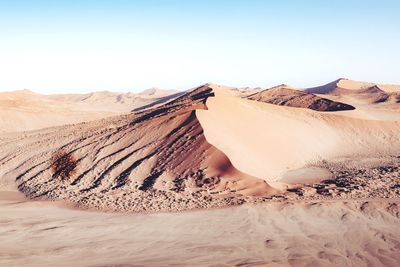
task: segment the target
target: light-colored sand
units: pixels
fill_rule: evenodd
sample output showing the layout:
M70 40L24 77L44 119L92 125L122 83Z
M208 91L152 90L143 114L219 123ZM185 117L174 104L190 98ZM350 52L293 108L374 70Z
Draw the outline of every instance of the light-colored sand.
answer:
M305 109L300 109L257 102L235 97L222 88L215 88L216 96L207 99L207 110L197 110L196 114L204 130L207 141L225 153L232 163L238 170L269 181L278 181L287 172L323 160L330 160L341 157L365 157L371 154L390 153L395 154L400 148L400 121L374 121L363 119L358 119L332 113L323 113Z
M339 79L324 85L305 89L307 91L312 93L323 94L345 93L345 94L354 93L362 90L366 90L375 86L387 93L398 92L400 91L400 85L381 84L361 81L356 81L348 79L341 78ZM375 89L368 92L375 91Z
M48 203L15 201L0 199L0 266L250 266L398 266L400 259L399 201L364 201L288 203L256 205L245 205L235 208L179 213L137 214L112 214L64 209Z
M389 92L399 92L400 90L400 85L388 84L379 84L367 82L350 80L348 79L340 79L338 83L338 87L344 88L352 90L358 90L368 88L373 86L376 85L384 91Z
M308 184L316 183L323 180L330 179L334 178L333 174L328 170L324 168L318 167L304 167L297 169L288 171L284 174L280 180L280 182L292 184L303 183L310 183Z
M357 109L350 112L346 111L339 113L350 117L361 118L372 120L400 121L400 85L392 85L378 84L355 81L344 79L341 79L322 86L306 89L306 91L316 93L321 97L327 98L334 101L339 101L350 104Z
M23 90L11 92L0 92L0 132L10 132L36 130L42 128L54 126L70 124L98 119L118 114L129 112L134 109L148 104L158 100L167 100L167 96L175 93L176 91L171 90L149 89L137 94L129 93L118 93L105 91L86 94L43 95L27 90Z
M400 101L400 85L390 85L369 83L349 80L347 79L339 79L337 80L322 86L304 89L306 92L318 94L323 97L336 101L346 101L356 107L358 106L375 105L381 108L398 108Z

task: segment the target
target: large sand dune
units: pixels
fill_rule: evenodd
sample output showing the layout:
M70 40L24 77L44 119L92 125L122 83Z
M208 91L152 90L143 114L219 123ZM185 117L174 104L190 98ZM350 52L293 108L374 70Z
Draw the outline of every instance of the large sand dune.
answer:
M311 110L280 106L245 99L235 96L229 89L207 83L165 104L132 114L81 124L59 127L28 133L3 135L0 147L3 152L0 159L2 179L0 183L4 189L12 190L17 188L31 198L62 199L86 207L116 210L177 210L221 206L243 202L242 196L264 196L280 194L290 186L288 176L296 177L296 183L309 182L311 176L319 176L319 180L329 178L319 170L317 174L306 170L306 175L299 176L307 167L344 158L351 159L397 155L400 147L400 121L372 121L365 119L349 117L345 114L323 113Z
M296 109L251 101L232 96L229 92L221 88L215 88L216 96L207 99L207 110L198 110L197 115L205 131L205 135L208 141L226 154L236 168L244 172L269 181L279 181L285 172L324 160L330 160L343 157L365 157L376 154L396 154L400 146L400 121L387 122L358 119L340 115L317 112L306 109Z
M263 194L276 191L263 181L236 170L225 155L206 141L203 134L203 130L196 117L195 110L205 108L204 100L213 95L213 89L207 86L201 86L195 90L160 107L134 114L89 123L49 129L20 136L6 135L0 147L4 152L1 161L2 186L16 187L31 197L44 197L54 199L64 199L84 205L107 209L143 210L180 209L220 205L217 198L215 203L206 200L210 194L206 192L210 186L219 192L228 190L248 194ZM187 194L188 201L177 201L181 196L181 192ZM18 145L14 142L18 139Z

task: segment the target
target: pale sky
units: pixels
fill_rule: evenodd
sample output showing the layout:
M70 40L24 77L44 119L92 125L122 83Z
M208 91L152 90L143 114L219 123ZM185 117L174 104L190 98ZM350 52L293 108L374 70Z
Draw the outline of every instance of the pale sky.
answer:
M129 1L125 0L40 1L0 0L0 92L27 88L40 93L67 93L100 90L125 91L139 91L152 87L171 89L187 89L207 82L235 86L268 87L283 83L301 87L320 85L341 77L383 83L400 83L400 1L339 0L335 1L313 0L283 0L279 1L257 0L200 0L196 1L158 0Z

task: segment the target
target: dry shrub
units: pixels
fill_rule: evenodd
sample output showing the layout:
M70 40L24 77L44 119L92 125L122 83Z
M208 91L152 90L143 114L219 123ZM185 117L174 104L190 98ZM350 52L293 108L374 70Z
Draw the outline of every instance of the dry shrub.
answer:
M70 153L65 152L64 150L60 150L55 153L52 158L52 162L51 166L53 173L53 178L58 179L62 181L66 181L70 179L73 174L75 173L77 165L77 163L72 154Z

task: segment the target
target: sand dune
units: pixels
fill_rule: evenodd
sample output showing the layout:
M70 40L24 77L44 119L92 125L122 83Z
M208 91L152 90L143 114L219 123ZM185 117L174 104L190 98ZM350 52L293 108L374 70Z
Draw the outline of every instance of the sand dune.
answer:
M322 86L311 88L305 89L306 92L317 94L339 96L346 96L349 98L351 98L358 103L376 104L379 103L400 103L400 85L389 85L369 83L349 80L347 79L339 79L337 80Z
M246 97L249 99L263 102L272 104L303 108L308 108L313 110L322 111L333 111L348 110L352 110L355 108L350 105L338 102L333 101L325 98L322 98L313 94L302 91L297 90L286 85L280 85L275 87L257 92Z
M206 200L210 197L208 191L211 187L219 192L232 191L243 194L263 194L276 191L263 181L233 169L228 158L205 140L202 129L195 115L195 110L205 108L204 100L213 94L212 88L205 85L160 107L138 113L96 122L56 128L30 134L25 138L13 135L11 139L6 138L0 146L5 153L1 161L2 186L17 184L19 190L31 197L44 197L52 199L66 199L84 206L95 206L99 208L137 210L182 209L220 205L227 202L225 197L221 197L221 204L217 197L214 202ZM64 168L74 167L62 177L57 167L60 161L65 162L66 157L69 162ZM182 195L175 192L181 192L187 195L188 201L174 201ZM140 202L132 202L132 198L140 199ZM18 146L12 141L19 138Z
M139 93L134 93L130 92L126 93L120 93L108 91L99 91L91 93L85 94L70 94L48 95L44 96L57 101L64 101L78 103L85 103L89 106L93 108L104 109L114 110L116 109L125 112L129 111L132 109L143 105L167 96L175 94L178 91L174 90L164 90L156 88L151 88L143 91Z
M350 104L356 108L354 111L348 112L343 110L343 114L351 117L371 120L388 121L400 121L400 105L399 101L400 93L400 85L386 85L360 82L344 79L340 79L322 86L306 89L307 92L318 94L322 97L327 98L333 101L338 101Z
M69 124L98 119L118 114L129 112L133 109L153 102L159 100L167 101L169 95L176 93L176 91L170 90L163 90L152 88L137 94L129 93L118 93L105 91L86 94L43 95L27 90L0 93L0 132L10 132L36 130L41 128Z
M264 196L281 194L287 187L288 176L296 177L296 170L303 174L305 167L343 158L353 158L397 155L400 147L400 121L373 121L311 110L280 106L244 99L236 96L226 88L207 83L163 105L132 114L81 124L54 128L18 135L4 135L0 145L3 154L1 160L1 187L10 190L17 188L31 198L63 199L84 207L117 210L176 210L222 206L244 202L242 196ZM303 183L311 181L309 177L304 177ZM297 183L301 183L302 179L295 178ZM310 169L304 173L312 175ZM321 176L319 180L329 177Z
M322 113L304 109L299 110L288 107L283 107L251 101L235 97L222 88L215 88L216 96L207 99L207 110L198 110L196 113L205 131L205 135L208 141L226 154L236 168L244 172L269 181L278 181L287 171L299 168L323 160L330 160L342 157L365 157L369 155L383 153L395 154L400 147L400 137L397 133L400 129L400 122L386 122L357 119L331 113Z

